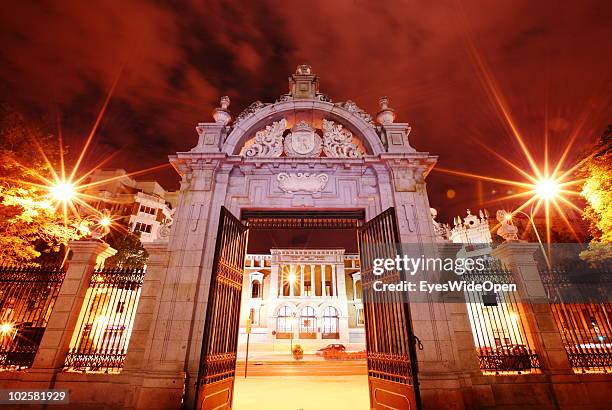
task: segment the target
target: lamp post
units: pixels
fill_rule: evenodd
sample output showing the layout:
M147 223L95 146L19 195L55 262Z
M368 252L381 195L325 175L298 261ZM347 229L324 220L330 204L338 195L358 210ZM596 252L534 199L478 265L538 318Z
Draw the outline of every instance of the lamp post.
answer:
M289 294L292 295L293 293L293 287L296 280L296 274L295 274L293 265L291 265L289 274L287 278L289 283L290 291L289 289ZM290 340L291 354L293 351L293 343L294 327L294 323L296 320L296 313L292 312L291 321L290 326L291 324L290 335Z
M290 352L293 353L293 345L294 327L294 322L296 322L296 318L297 316L295 312L292 312L291 320L290 339Z

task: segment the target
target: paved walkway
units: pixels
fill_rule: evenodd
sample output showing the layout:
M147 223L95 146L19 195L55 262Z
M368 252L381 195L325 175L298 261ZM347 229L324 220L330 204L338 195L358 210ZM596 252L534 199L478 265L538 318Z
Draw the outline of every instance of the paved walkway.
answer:
M237 376L235 383L233 410L365 410L369 409L369 404L367 376L363 375L337 376L291 376L287 377L255 376L245 379Z

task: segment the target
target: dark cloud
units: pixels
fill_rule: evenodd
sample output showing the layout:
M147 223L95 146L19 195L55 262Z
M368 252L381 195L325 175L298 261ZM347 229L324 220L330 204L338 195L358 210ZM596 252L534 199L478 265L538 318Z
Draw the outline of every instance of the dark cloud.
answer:
M229 94L235 115L253 100L273 101L286 90L286 78L298 63L308 62L321 78L321 89L336 101L350 99L375 114L379 96L388 95L399 119L412 125L411 143L418 149L439 155L441 166L513 178L515 174L481 149L480 141L527 167L517 147L485 90L468 45L470 38L500 86L518 126L538 159L541 155L545 113L552 119L551 150L558 155L585 110L590 113L579 135L578 147L594 139L612 119L609 96L612 92L609 23L612 14L609 2L583 1L440 1L340 1L258 2L219 1L195 2L22 1L4 4L0 19L0 77L12 99L36 115L60 109L69 142L76 151L114 79L121 73L119 84L90 156L90 162L118 149L114 164L131 169L162 163L170 152L192 148L196 139L194 127L198 121L208 121L220 95ZM432 205L442 208L443 219L465 207L476 208L476 194L500 188L432 173L429 182ZM176 180L170 172L161 176L169 186ZM446 198L449 188L457 193L453 199Z

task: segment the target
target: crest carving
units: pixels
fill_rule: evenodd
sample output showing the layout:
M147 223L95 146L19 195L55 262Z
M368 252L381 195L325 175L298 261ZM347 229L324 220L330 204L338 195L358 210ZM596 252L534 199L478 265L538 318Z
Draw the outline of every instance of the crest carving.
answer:
M257 132L256 134L254 143L246 150L245 155L247 157L278 157L282 154L283 146L283 133L286 127L286 120L284 119L274 122L270 125L266 126L266 128Z
M322 140L320 136L316 134L315 129L308 123L304 121L300 121L291 128L291 133L285 137L284 145L286 156L293 157L319 157L322 149Z
M290 193L304 191L302 192L314 193L321 192L326 185L329 179L328 175L323 173L319 174L309 173L300 173L281 173L277 175L277 179L279 182L279 188L286 193Z
M322 124L322 128L324 133L323 140L323 150L328 157L339 158L359 158L363 156L363 154L359 148L352 142L353 136L351 132L343 128L343 126L332 121L323 119Z

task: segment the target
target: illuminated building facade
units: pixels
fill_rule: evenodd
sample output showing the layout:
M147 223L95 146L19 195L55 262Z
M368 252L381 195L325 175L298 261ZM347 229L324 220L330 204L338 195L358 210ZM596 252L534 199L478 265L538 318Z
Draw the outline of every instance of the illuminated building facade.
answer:
M328 249L272 249L270 254L257 255L247 254L245 270L245 278L242 295L241 326L241 344L245 341L246 322L249 318L251 325L251 343L259 343L261 348L273 348L275 341L292 339L308 348L321 347L329 343L342 343L354 349L364 349L365 345L361 277L358 254L346 254L344 249Z
M85 194L96 197L96 199L89 202L90 206L100 211L108 210L113 218L113 223L121 224L131 231L139 234L141 242L145 243L157 240L159 236L159 230L162 225L169 225L172 221L173 209L176 205L176 192L166 190L155 181L139 181L129 176L125 170L121 169L104 170L100 169L91 174L87 182L89 184L94 184ZM105 183L95 184L100 181Z

